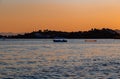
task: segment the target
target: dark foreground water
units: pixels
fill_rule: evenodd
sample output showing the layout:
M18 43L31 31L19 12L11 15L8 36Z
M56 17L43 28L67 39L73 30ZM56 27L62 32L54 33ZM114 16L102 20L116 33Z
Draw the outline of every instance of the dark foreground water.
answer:
M108 39L100 39L96 41L98 42L85 42L84 39L80 40L78 39L74 39L68 40L68 43L54 43L53 44L52 39L45 40L47 39L37 40L33 40L27 39L21 40L17 40L13 39L15 40L0 40L0 79L120 79L120 40Z

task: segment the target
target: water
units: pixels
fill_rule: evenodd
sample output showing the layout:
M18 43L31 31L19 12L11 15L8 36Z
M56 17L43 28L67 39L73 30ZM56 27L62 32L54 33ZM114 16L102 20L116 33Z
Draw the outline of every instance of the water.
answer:
M4 40L1 40L0 43L0 79L120 79L120 40L110 39L98 39L97 42L85 42L84 39L78 40L80 39L69 39L67 43L53 43L52 39L16 39L10 40L12 39L8 39Z

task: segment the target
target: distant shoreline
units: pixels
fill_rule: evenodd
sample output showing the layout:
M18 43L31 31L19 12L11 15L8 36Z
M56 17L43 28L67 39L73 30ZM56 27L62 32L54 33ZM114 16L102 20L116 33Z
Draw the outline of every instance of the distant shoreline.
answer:
M59 38L74 39L120 39L120 34L117 32L111 29L106 28L98 29L95 28L87 31L84 31L70 32L56 31L52 30L48 30L48 29L43 31L39 30L40 31L34 31L30 33L21 34L13 35L6 36L0 35L0 38L6 39L4 38L11 39L50 39Z

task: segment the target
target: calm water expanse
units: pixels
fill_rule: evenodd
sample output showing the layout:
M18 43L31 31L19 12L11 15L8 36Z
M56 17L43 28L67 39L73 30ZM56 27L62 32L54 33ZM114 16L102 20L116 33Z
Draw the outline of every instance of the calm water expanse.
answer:
M5 39L7 40L0 40L0 79L120 79L120 40L116 39L97 39L97 42L85 42L84 39L69 39L67 43L53 43L52 39L20 39L22 40L15 39L11 40Z

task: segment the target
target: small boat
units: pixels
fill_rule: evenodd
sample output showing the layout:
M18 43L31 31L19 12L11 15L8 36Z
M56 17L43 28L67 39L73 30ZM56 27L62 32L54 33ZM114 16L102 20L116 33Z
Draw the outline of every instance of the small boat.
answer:
M67 40L65 39L54 39L53 42L67 42Z
M97 42L97 40L96 40L88 39L90 40L85 40L85 42Z

